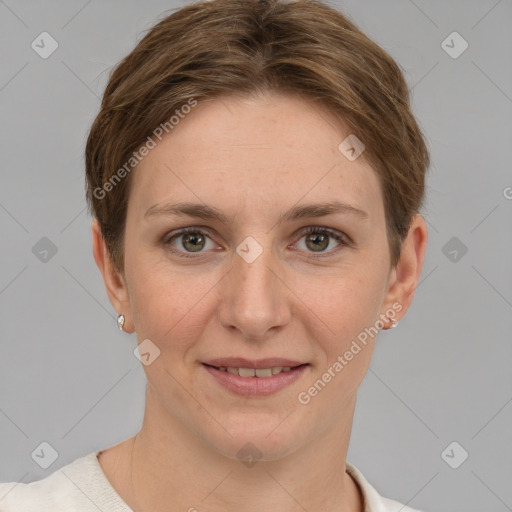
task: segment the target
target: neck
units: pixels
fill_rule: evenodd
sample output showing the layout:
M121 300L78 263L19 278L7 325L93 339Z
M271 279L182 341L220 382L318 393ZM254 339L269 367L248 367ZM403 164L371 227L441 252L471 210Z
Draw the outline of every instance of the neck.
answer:
M248 512L264 510L323 512L363 512L362 497L357 485L344 469L355 402L346 405L350 410L343 411L343 417L351 419L340 429L339 423L325 430L320 437L281 458L274 460L256 460L252 463L224 456L207 444L166 412L148 387L144 420L141 431L125 445L125 455L121 464L129 470L124 473L125 485L119 483L119 488L124 489L127 503L135 512L171 512L177 510L193 512L207 510L212 512L243 509Z

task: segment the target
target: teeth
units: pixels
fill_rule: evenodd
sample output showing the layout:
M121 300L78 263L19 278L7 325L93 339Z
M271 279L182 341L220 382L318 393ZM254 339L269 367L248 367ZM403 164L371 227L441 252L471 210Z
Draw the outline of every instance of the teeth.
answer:
M254 377L255 375L255 370L250 368L239 368L239 376L244 377Z
M256 369L255 372L256 376L259 377L271 377L272 375L272 370L271 368L267 368L265 369Z
M222 371L226 371L232 374L247 378L253 377L266 378L276 375L282 372L287 372L291 371L291 367L277 367L256 369L250 368L219 367L218 369Z

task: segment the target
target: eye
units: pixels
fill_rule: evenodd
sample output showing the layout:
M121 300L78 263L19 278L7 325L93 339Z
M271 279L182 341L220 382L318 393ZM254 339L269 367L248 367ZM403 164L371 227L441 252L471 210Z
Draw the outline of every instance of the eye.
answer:
M300 249L310 253L308 256L314 258L321 258L330 256L346 246L351 246L351 240L344 234L325 227L316 226L312 226L305 229L300 232L301 237L299 241L305 238L304 242L305 248L299 247ZM182 257L193 258L198 257L203 253L216 248L216 246L204 230L195 227L182 228L176 232L172 232L162 240L163 245L172 252L179 254ZM337 244L335 248L329 249L333 238Z
M169 248L172 252L176 252L185 257L194 257L193 254L204 252L203 249L212 249L216 247L208 235L203 231L195 227L184 228L165 237L163 241L164 245ZM207 247L209 241L212 247Z
M330 256L334 252L336 252L345 246L349 246L350 242L347 236L332 230L328 228L316 226L311 226L301 232L301 241L304 237L304 244L307 252L322 253L317 255L310 255L314 258L320 258ZM336 248L327 250L331 244L333 238L337 243Z

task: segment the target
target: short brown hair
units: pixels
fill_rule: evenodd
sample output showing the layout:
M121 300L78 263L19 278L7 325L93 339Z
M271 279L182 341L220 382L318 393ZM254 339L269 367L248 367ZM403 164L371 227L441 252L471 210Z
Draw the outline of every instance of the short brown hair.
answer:
M372 41L341 13L318 0L211 0L190 4L159 21L111 73L98 114L91 127L85 150L87 199L91 214L98 219L107 246L116 268L121 271L124 267L123 244L131 177L125 163L136 165L133 155L149 138L157 126L167 122L177 109L188 102L234 94L250 94L273 91L300 95L323 105L340 118L365 145L364 156L377 173L382 190L392 266L398 262L402 242L407 234L412 216L420 210L423 201L425 173L429 165L429 154L421 131L410 109L409 92L401 70L389 54Z

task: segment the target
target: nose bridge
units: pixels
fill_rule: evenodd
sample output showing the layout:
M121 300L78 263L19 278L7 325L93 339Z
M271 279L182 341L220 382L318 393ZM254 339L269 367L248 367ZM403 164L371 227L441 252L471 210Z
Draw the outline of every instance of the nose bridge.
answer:
M235 288L238 296L244 299L250 299L257 295L263 294L266 299L273 299L275 274L272 268L276 265L273 261L272 249L268 248L262 249L260 254L254 253L258 250L249 243L244 242L237 248L237 256L234 263Z
M233 259L233 264L227 286L223 293L220 320L225 327L236 327L245 337L255 339L264 337L270 329L283 325L289 321L288 305L285 296L285 288L279 278L279 270L270 243L262 244L254 237L247 237L237 247Z

